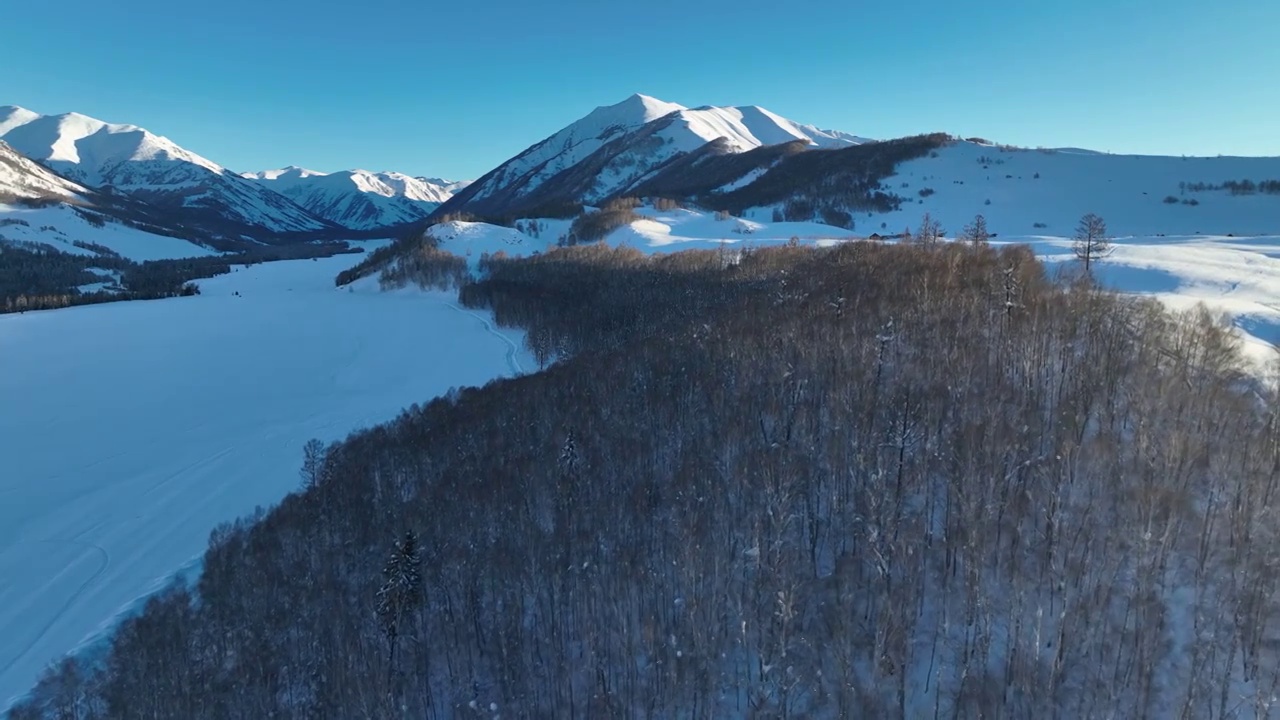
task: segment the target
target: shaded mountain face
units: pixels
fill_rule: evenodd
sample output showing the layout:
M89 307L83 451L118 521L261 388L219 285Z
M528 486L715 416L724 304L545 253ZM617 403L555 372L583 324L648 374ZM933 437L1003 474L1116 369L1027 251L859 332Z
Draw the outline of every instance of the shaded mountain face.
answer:
M736 154L777 145L796 144L805 149L833 149L854 147L871 141L845 133L799 124L758 107L704 107L691 109L642 95L634 95L620 103L599 108L495 169L446 202L436 215L460 212L482 215L535 213L539 210L560 215L565 207L595 203L628 193L673 161L699 151L714 154Z
M184 223L215 226L227 233L271 234L326 231L336 227L302 208L294 202L140 127L112 124L75 113L47 117L18 107L0 107L0 138L21 153L72 180L105 193L126 195L167 211Z
M421 220L467 185L467 181L457 182L434 178L414 177L400 173L353 170L331 173L322 173L297 167L249 173L243 176L287 197L316 216L350 229L363 230L401 225Z
M0 203L14 201L50 201L65 202L80 198L90 193L87 188L61 177L17 152L5 142L0 141Z

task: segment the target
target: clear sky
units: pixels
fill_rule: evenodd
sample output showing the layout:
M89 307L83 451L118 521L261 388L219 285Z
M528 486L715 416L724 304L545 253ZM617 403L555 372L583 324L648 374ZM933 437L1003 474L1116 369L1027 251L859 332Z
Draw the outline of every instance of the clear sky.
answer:
M587 112L639 92L686 105L760 105L798 121L881 139L935 130L1028 146L1078 146L1120 153L1280 155L1280 0L897 0L890 2L783 0L456 0L429 2L406 0L66 0L31 2L0 3L0 101L48 114L77 111L109 121L139 124L239 172L294 164L327 171L356 167L458 178L475 177Z

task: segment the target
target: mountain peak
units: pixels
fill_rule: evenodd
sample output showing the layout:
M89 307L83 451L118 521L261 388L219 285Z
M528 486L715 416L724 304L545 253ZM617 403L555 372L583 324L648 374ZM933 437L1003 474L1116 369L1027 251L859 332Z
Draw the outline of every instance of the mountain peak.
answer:
M8 105L10 106L0 106L0 136L2 136L15 127L26 124L40 117L39 114L18 106Z
M680 110L685 110L684 106L674 103L667 102L644 94L634 93L619 103L599 108L592 115L599 113L616 117L639 118L642 124Z
M734 107L703 106L693 109L636 92L616 104L601 106L511 159L450 199L444 212L463 209L479 213L510 210L531 197L540 201L590 204L631 188L660 166L679 155L695 152L711 143L718 143L730 152L744 152L763 146L787 144L799 141L816 148L836 148L859 144L865 140L847 134L819 130L794 122L756 106ZM553 178L555 190L543 190Z

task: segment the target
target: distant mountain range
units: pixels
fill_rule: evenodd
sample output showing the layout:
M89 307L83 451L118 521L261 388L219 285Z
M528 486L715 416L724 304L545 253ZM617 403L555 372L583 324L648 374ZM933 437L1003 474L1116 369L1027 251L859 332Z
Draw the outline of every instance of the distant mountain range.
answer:
M74 113L47 117L18 107L0 107L0 201L42 197L47 202L70 202L219 248L228 244L387 236L454 217L506 223L522 218L572 218L621 197L663 198L756 221L817 222L862 235L902 232L928 211L953 233L980 212L1000 234L1070 236L1075 220L1088 211L1102 214L1117 234L1280 234L1280 158L1184 158L1112 155L1077 149L1025 149L938 134L879 141L793 121L759 107L688 107L637 94L617 104L599 107L470 183L358 169L326 174L298 167L239 174L140 127L104 122Z
M246 178L257 181L264 186L289 198L316 216L347 228L365 230L410 223L423 219L469 183L411 176L394 172L371 172L363 170L351 170L327 174L293 166L283 169L242 174Z
M311 232L332 229L336 226L315 216L284 197L228 171L217 164L144 129L132 125L112 124L75 113L47 116L13 106L0 108L0 138L19 152L77 183L107 192L124 194L187 217L189 222L215 226L229 234Z
M412 177L397 173L371 173L359 170L328 174L294 168L240 175L145 129L133 125L109 123L76 113L44 116L17 106L0 107L0 139L19 153L80 186L113 195L125 195L169 212L175 222L231 236L264 237L276 235L340 235L344 229L367 231L421 220L466 183Z

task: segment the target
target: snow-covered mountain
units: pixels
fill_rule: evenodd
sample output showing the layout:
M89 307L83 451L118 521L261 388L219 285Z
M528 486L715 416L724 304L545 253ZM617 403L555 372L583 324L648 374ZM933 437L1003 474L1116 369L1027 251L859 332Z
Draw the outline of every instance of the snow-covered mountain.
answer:
M97 248L104 247L129 259L146 260L211 254L211 250L183 239L163 234L158 227L147 223L150 218L142 207L126 199L109 197L64 178L17 152L5 142L0 141L0 244L15 242L78 255L95 255Z
M5 142L0 141L0 203L9 200L23 200L52 199L60 201L68 201L86 195L89 191L82 186L58 176L46 168L34 162L16 151Z
M26 156L81 184L114 193L125 194L171 211L181 211L185 223L223 224L228 232L260 230L272 233L318 231L334 227L291 201L208 160L142 128L133 125L113 124L75 113L47 117L19 107L0 107L0 138Z
M287 197L313 214L347 228L362 230L398 225L421 220L469 183L411 176L400 173L353 170L331 173L323 173L292 166L287 168L243 174L245 178L254 180Z
M854 146L869 142L866 138L800 124L758 107L687 107L636 94L617 104L600 107L485 175L444 205L442 212L465 211L481 214L518 212L541 206L569 203L592 203L623 192L641 182L665 164L715 142L720 152L741 153L762 147L790 143L826 149Z

